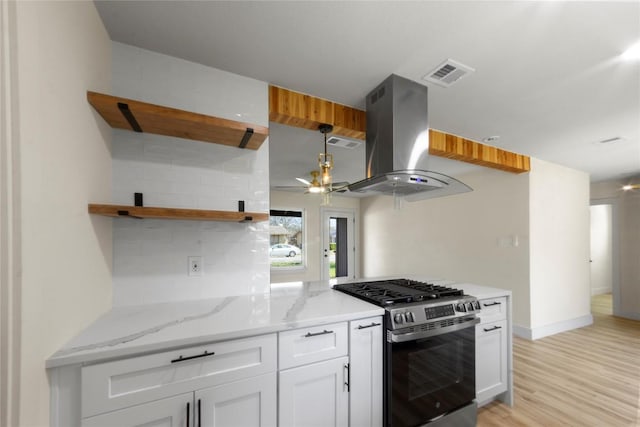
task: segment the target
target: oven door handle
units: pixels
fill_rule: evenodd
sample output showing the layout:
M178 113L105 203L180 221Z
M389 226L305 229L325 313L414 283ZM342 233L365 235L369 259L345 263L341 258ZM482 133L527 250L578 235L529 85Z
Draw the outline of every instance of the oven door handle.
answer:
M451 332L462 330L471 327L473 327L480 322L480 318L474 317L473 319L465 321L466 322L453 325L426 331L403 333L397 333L391 332L391 342L398 343L427 338Z

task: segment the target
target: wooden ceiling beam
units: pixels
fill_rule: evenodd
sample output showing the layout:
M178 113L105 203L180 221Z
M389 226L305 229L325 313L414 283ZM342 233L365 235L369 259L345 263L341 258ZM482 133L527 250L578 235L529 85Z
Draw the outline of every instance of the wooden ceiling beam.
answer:
M530 171L530 157L515 153L450 134L429 128L429 154L437 156L461 161L513 173L521 173Z
M333 134L364 140L366 136L366 112L350 107L319 98L275 86L269 86L269 113L270 121L286 125L312 130L318 130L318 126L323 123L334 125ZM530 171L530 161L529 157L436 130L429 129L430 139L429 154L513 173L521 173Z
M312 96L292 91L275 86L269 86L269 115L270 121L286 125L317 131L320 124L330 124L334 126L332 133L337 135L364 140L366 129L366 112L357 109Z

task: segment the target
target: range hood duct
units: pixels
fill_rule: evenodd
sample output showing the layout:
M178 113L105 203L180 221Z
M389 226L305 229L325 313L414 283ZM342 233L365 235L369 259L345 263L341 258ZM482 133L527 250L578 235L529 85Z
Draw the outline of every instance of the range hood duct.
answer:
M396 75L391 75L370 93L366 99L367 126L366 131L366 168L367 178L349 185L349 190L353 192L403 196L407 202L445 196L472 191L470 187L447 175L427 170L429 140L428 113L428 87Z

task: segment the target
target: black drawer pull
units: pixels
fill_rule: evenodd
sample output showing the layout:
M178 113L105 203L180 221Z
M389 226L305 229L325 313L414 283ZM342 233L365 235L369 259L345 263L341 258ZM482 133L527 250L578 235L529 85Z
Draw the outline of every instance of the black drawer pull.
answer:
M379 326L382 324L373 322L369 325L364 326L360 325L356 328L359 329L364 329L373 327L378 326Z
M496 302L498 301L488 304L484 303L483 305L486 307L498 305L501 305L501 302Z
M485 332L488 332L500 329L503 327L499 326L494 326L494 327L487 329L488 328L483 328Z
M171 363L176 363L194 359L199 358L211 356L215 355L215 352L208 353L210 352L206 351L202 354L196 355L194 356L184 357L181 355L176 359L171 360Z
M308 333L303 337L311 337L318 336L322 335L329 334L333 333L335 331L331 331L325 330L324 331L316 333Z

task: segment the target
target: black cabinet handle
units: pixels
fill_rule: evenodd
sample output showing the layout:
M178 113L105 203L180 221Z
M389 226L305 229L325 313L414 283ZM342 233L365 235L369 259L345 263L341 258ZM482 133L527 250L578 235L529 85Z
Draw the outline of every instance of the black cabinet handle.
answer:
M358 329L364 329L373 327L378 326L379 326L382 324L373 322L369 325L364 325L366 326L360 325L356 328Z
M344 386L346 386L346 391L349 392L350 390L350 365L347 363L343 365L343 367L346 371ZM344 376L344 371L343 374Z
M199 398L197 403L198 405L198 427L201 427L201 408L201 401Z
M318 336L322 335L329 334L333 333L335 331L331 331L325 330L324 331L316 333L308 333L303 337L311 337Z
M190 402L187 402L186 409L186 427L190 427Z
M482 304L486 307L498 305L501 305L501 302L497 302L498 301L488 304L484 303Z
M484 328L482 329L486 332L488 332L496 330L501 329L501 326L494 326L494 327L487 329L488 328Z
M210 352L206 351L202 354L193 356L184 357L181 355L176 359L171 360L171 363L176 363L194 359L199 358L211 356L215 355L215 352L208 353Z

